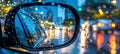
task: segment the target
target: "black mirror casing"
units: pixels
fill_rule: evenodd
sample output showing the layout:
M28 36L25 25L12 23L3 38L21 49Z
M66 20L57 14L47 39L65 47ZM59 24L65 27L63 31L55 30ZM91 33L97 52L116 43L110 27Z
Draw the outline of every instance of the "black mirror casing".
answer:
M79 31L79 24L80 26L79 16L76 10L74 10L76 9L70 6L65 4L55 3L30 3L26 4L23 4L13 7L13 9L11 9L11 10L6 17L5 26L5 35L6 33L7 37L2 37L2 40L3 46L1 46L7 49L17 50L17 48L21 48L26 50L29 51L37 51L52 50L62 48L68 46L73 43L76 39L78 35ZM64 44L56 46L47 47L33 48L26 46L21 43L16 35L18 34L16 34L15 25L15 16L18 10L20 10L22 8L30 6L35 6L36 5L40 5L44 6L42 5L51 6L59 6L64 7L70 9L70 10L73 14L75 17L76 24L75 27L75 31L71 40L68 42Z

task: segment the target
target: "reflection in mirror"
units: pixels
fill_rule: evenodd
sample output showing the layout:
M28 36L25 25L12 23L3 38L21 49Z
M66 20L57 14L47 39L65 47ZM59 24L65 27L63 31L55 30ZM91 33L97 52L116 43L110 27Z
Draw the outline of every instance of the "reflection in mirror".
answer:
M17 36L20 41L23 45L28 46L34 48L55 46L61 45L66 43L70 41L73 36L75 29L75 25L76 23L75 18L73 14L69 9L59 6L28 6L30 7L25 7L20 9L17 13L15 17L15 25Z

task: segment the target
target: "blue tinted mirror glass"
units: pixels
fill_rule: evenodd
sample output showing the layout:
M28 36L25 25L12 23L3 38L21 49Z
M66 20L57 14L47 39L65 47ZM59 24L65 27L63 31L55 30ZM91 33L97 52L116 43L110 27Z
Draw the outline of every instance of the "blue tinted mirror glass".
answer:
M71 11L67 8L66 8L59 6L29 6L27 7L22 8L16 13L15 18L15 25L17 36L20 41L23 45L32 47L33 48L45 47L56 46L64 44L68 42L72 39L75 29L76 21L75 22L75 17Z

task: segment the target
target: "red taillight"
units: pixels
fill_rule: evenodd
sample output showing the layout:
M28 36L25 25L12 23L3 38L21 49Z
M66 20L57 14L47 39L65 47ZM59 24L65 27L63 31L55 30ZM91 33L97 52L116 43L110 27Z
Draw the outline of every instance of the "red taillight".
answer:
M115 28L116 26L116 24L114 23L110 24L109 25L109 26Z

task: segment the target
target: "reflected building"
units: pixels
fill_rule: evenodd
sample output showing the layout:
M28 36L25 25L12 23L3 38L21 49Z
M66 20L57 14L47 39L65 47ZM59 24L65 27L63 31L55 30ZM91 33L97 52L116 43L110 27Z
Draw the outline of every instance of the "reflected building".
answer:
M65 8L59 7L58 8L58 24L62 24L63 20L64 22L65 16Z
M53 12L50 8L47 13L47 20L50 22L52 22L53 14Z
M42 2L53 2L66 4L70 5L76 9L77 11L77 8L83 4L84 3L80 3L86 1L84 0L42 0ZM58 7L58 12L57 10L58 13L56 14L58 14L56 18L55 19L53 15L53 20L55 23L62 24L62 22L65 18L65 9L60 7ZM54 12L54 11L53 10L53 12ZM51 17L50 16L50 18L51 18Z

